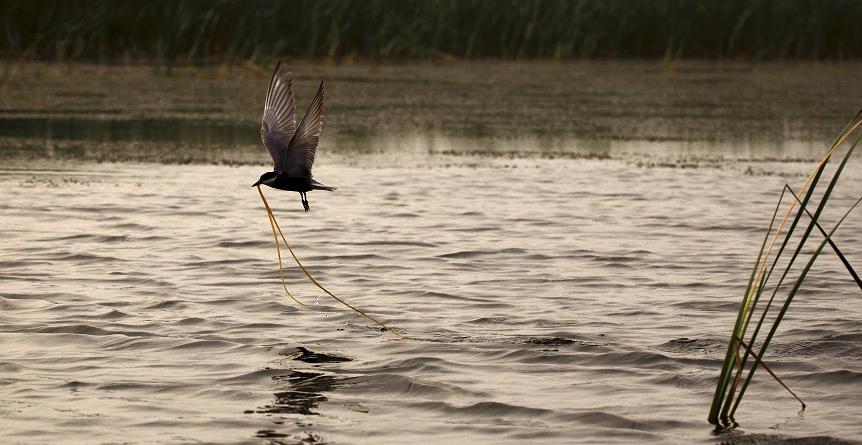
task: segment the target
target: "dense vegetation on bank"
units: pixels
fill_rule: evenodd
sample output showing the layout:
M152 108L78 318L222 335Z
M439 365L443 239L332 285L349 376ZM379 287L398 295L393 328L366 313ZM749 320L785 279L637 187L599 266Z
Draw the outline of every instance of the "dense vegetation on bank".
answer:
M305 58L348 59L407 58L533 58L556 59L587 58L655 58L830 59L862 59L862 1L852 0L368 0L364 1L336 0L153 0L145 2L120 2L105 0L2 0L0 57L29 60L146 61L195 64L287 56Z

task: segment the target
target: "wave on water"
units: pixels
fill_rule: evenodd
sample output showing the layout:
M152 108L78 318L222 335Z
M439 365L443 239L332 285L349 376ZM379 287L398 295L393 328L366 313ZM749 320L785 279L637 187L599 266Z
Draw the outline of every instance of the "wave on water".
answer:
M310 271L325 286L410 338L401 342L314 288L291 261L285 263L285 286L309 307L300 307L284 294L270 231L248 178L259 178L260 167L93 165L89 169L111 169L99 188L98 200L113 205L95 206L91 184L33 185L43 201L37 209L13 187L0 187L4 223L12 228L0 232L0 427L11 443L86 442L131 442L276 443L455 443L632 443L845 444L862 433L853 413L860 410L862 311L850 303L859 293L833 257L818 264L816 286L808 287L791 309L788 327L774 338L766 361L810 406L802 416L764 372L756 375L736 433L715 436L705 418L750 265L750 257L764 234L749 229L749 219L775 200L763 179L724 170L669 170L635 167L612 159L518 159L519 169L459 165L421 169L393 166L386 171L388 187L381 196L378 171L330 162L319 172L340 189L315 200L314 211L287 210L283 230ZM851 260L861 254L856 243L844 242L841 247ZM727 200L743 187L749 199ZM847 233L858 232L858 220L848 221ZM23 172L0 179L16 185ZM474 190L452 200L452 190Z

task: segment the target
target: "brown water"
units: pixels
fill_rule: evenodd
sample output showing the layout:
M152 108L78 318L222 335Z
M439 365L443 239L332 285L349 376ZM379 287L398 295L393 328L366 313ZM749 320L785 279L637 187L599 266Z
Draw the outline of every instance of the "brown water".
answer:
M739 124L740 138L643 140L585 135L404 129L350 136L351 122L326 128L315 178L340 189L310 194L312 213L304 214L296 194L265 190L294 249L325 286L411 337L399 342L320 293L293 266L287 269L287 283L311 309L296 306L281 292L266 212L251 184L264 169L265 153L250 122L154 114L150 117L54 115L41 108L25 118L9 106L0 123L0 344L0 434L4 443L42 443L59 439L73 443L420 443L429 442L524 443L848 443L862 436L862 313L858 289L833 254L822 255L779 332L768 358L773 369L809 404L805 411L773 381L759 374L738 412L739 429L718 433L705 421L726 343L757 249L782 184L798 187L827 141L789 135L772 140L745 134L745 128L769 125L770 120ZM862 164L854 160L836 193L830 223L862 190ZM857 269L862 252L862 219L855 215L836 234L836 241ZM344 103L332 121L354 115ZM690 127L691 119L681 117L667 128ZM792 132L813 135L821 131L815 124ZM347 78L338 88L359 88Z

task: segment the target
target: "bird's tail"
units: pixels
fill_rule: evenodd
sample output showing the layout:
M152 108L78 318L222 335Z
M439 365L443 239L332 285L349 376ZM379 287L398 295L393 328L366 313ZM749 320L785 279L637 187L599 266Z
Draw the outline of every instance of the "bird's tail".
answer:
M312 180L312 184L311 184L313 189L318 190L334 191L338 188L337 187L329 186L327 186L316 181Z

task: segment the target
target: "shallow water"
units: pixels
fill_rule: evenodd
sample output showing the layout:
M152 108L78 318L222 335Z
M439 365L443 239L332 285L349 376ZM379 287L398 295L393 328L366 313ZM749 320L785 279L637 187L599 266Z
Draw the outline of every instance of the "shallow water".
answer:
M317 178L340 187L336 193L312 193L310 214L303 214L295 194L267 192L287 235L314 275L337 293L411 337L399 342L312 288L291 266L287 282L312 309L303 311L280 292L271 236L261 202L249 185L262 168L82 163L58 169L27 168L2 171L2 371L3 429L8 442L43 442L60 435L78 441L189 442L317 441L339 443L391 443L433 440L682 443L717 441L705 419L727 336L769 209L784 178L712 169L642 168L611 160L527 160L479 165L400 169L321 164ZM833 257L820 262L773 348L771 364L810 405L804 413L775 383L761 376L740 410L741 434L859 438L862 310L852 303L859 291ZM840 231L840 243L851 260L860 257L859 218Z
M71 140L88 150L108 142L127 155L139 144L163 153L176 149L157 137L95 137L83 127L64 140L35 131L1 135L39 152L29 156L11 142L0 175L0 426L4 443L41 443L61 439L73 443L447 443L848 443L862 436L862 311L858 289L833 254L822 255L769 350L768 363L809 404L805 411L773 381L759 372L737 415L740 428L717 434L705 420L732 324L766 224L784 182L798 188L824 145L815 140L781 140L778 145L716 141L655 142L459 136L422 133L355 140L325 139L315 178L340 189L309 194L312 212L304 214L296 194L264 190L296 252L322 284L411 338L400 342L313 288L293 266L287 268L287 284L311 309L301 309L283 294L264 208L251 184L266 167L91 162L99 156L54 156L53 147ZM826 220L832 222L862 189L862 164L853 161ZM862 255L862 218L855 214L836 235L836 241L856 268ZM259 162L267 155L239 146L200 152L214 161Z

